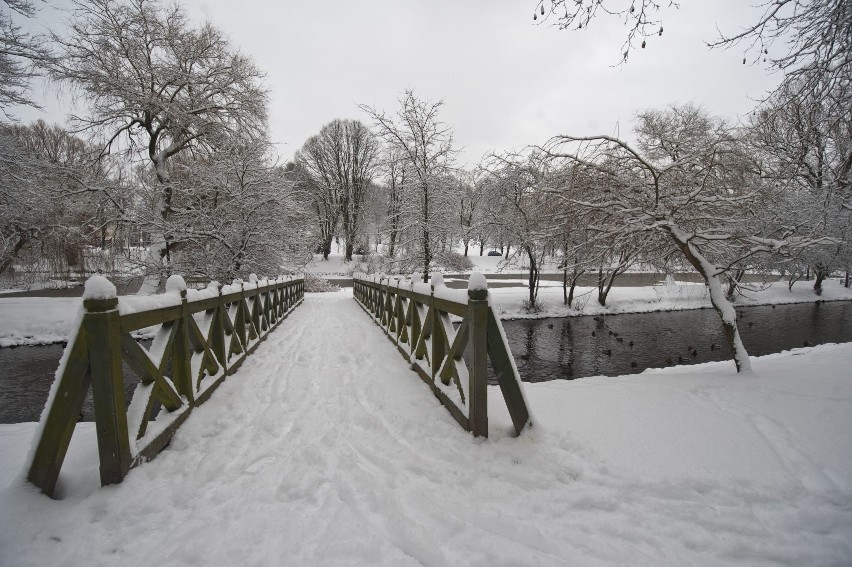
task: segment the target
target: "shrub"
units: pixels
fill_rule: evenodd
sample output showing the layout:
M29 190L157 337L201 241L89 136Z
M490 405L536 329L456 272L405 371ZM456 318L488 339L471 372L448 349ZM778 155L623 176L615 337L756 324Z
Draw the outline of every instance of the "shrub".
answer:
M531 314L536 314L545 311L545 303L537 299L533 302L531 302L527 299L522 300L522 308L526 313Z
M473 269L474 265L470 258L459 253L455 252L446 252L439 255L437 262L444 267L449 270L464 272Z
M330 282L326 279L320 278L312 274L305 274L305 292L335 292L340 290L339 286Z

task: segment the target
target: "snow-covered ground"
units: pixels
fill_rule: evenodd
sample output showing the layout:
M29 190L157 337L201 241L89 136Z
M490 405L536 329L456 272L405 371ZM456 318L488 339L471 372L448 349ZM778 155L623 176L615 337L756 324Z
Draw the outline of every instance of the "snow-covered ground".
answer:
M528 313L523 306L523 301L529 298L528 288L512 287L492 288L491 293L501 319L554 317L624 313L638 313L656 311L668 311L711 307L708 290L704 284L677 282L652 286L632 287L612 287L604 307L597 302L597 287L578 287L575 291L574 308L570 309L564 305L561 281L542 281L538 296L541 306L536 313ZM799 281L789 290L786 282L777 282L759 291L747 291L734 302L736 306L751 305L843 300L852 300L852 288L845 288L837 279L824 282L822 296L815 295L812 288L813 282Z
M75 436L61 482L64 500L52 502L21 482L20 473L35 424L0 425L0 564L5 566L102 565L845 565L852 564L852 345L827 345L754 359L755 375L737 376L728 362L650 371L630 377L524 384L536 426L517 439L506 435L510 423L497 388L489 389L491 439L477 441L460 429L346 290L339 293L311 295L180 430L169 448L154 461L134 469L121 485L99 489L92 426L83 423Z
M355 271L366 271L361 264L370 262L370 257L365 258L358 255L353 256L354 262L344 262L344 254L335 250L333 245L333 251L329 256L328 260L323 260L321 255L314 253L313 260L305 269L306 273L311 273L321 276L349 276ZM513 272L518 272L528 269L514 257L506 261L500 256L488 256L486 251L483 256L478 256L478 247L475 252L471 251L468 256L473 266L472 270L484 273ZM547 267L553 267L550 262ZM463 249L457 250L460 254ZM457 270L448 270L453 273Z
M82 306L81 298L16 297L7 298L0 296L0 347L45 344L67 341L71 326Z
M492 288L491 293L501 319L639 312L691 309L711 306L704 286L700 284L680 283L665 285L640 287L613 287L605 308L596 302L596 288L578 288L576 292L575 309L569 309L563 305L561 282L544 281L538 295L544 307L536 313L525 312L522 301L529 295L521 280L516 280L517 287ZM18 298L4 298L0 295L0 347L43 344L66 341L73 321L81 304L80 298ZM812 282L798 282L789 292L785 282L776 283L769 288L740 299L739 304L755 304L812 302L818 299L831 300L852 300L852 288L844 288L836 279L825 282L823 296L817 297L812 290Z

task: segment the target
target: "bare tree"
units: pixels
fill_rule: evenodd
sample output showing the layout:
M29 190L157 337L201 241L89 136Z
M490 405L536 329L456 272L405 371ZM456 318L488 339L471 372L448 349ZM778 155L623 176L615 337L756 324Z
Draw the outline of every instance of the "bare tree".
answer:
M533 15L533 20L547 21L552 18L560 29L577 30L588 29L594 20L604 15L622 20L627 32L621 51L621 62L627 62L629 54L635 43L641 40L641 48L645 48L648 38L662 35L664 30L661 13L667 8L677 8L679 4L671 0L634 0L629 2L608 0L538 0Z
M480 170L473 172L461 172L458 181L459 205L460 234L462 243L464 247L464 256L468 256L469 245L479 231L478 222L478 214L483 193L481 189L485 177Z
M749 371L750 363L736 324L736 314L723 289L720 277L740 263L760 254L769 254L781 249L799 249L826 240L802 238L790 227L773 227L772 233L754 234L751 219L769 203L771 185L763 182L740 141L723 122L709 117L700 109L685 107L663 112L653 111L639 115L639 149L611 136L578 137L557 135L546 147L551 157L560 161L573 172L585 171L607 180L606 184L594 191L587 191L583 197L569 199L568 203L582 213L589 213L597 222L590 227L607 240L631 239L638 245L658 246L661 240L647 236L659 235L684 257L707 283L711 302L719 316L738 371ZM688 144L676 143L688 139Z
M419 262L423 269L424 282L428 280L429 269L433 258L434 228L445 219L437 199L442 180L450 171L455 153L451 129L439 119L438 114L443 102L433 102L419 98L412 90L406 90L399 102L400 106L395 117L365 105L359 105L373 120L380 137L400 155L404 157L413 177L411 186L417 191L416 202L410 202L416 212L412 219L420 244Z
M852 3L846 0L763 0L758 6L763 10L756 22L746 23L739 32L727 33L721 31L717 39L708 43L710 48L725 48L742 47L744 51L743 64L749 61L766 64L782 72L788 81L795 81L805 92L820 89L824 94L839 89L843 94L840 101L840 108L847 112L852 104L850 82L852 70ZM668 9L676 9L680 6L672 0L536 0L534 18L542 17L543 21L553 18L561 29L581 30L589 28L595 19L608 15L622 21L627 31L622 47L621 62L626 62L630 52L641 39L641 49L651 37L663 34L662 14Z
M123 186L104 169L108 164L94 159L97 149L58 126L50 126L41 120L29 125L3 126L0 130L3 147L0 171L0 199L3 203L2 225L4 251L0 266L0 273L8 269L13 258L21 258L21 254L28 251L30 268L44 271L44 277L56 276L74 266L85 271L83 249L87 246L97 246L104 250L108 240L113 243L122 228L120 218L128 206L128 199Z
M178 235L182 244L181 253L173 265L184 274L227 280L252 272L278 275L284 267L299 267L306 261L309 240L301 227L307 215L301 204L305 201L297 193L300 189L294 178L278 165L269 144L263 140L236 137L218 143L215 154L183 155L175 158L172 182L177 190L173 204L173 215L168 228ZM161 218L155 212L145 225L155 225Z
M387 185L387 195L386 222L389 241L386 255L394 259L401 229L402 208L403 200L410 178L405 160L392 146L386 146L384 150L383 167Z
M312 179L317 192L313 197L315 205L324 226L322 248L324 259L328 258L332 238L339 216L342 220L343 235L346 241L345 260L351 261L360 226L362 208L365 196L377 171L379 155L379 142L361 121L335 119L321 128L320 133L308 139L296 155L296 160Z
M491 208L492 216L489 222L500 227L501 232L515 244L515 255L529 266L527 310L538 309L537 297L541 270L548 251L552 246L554 237L558 234L559 218L562 212L553 196L555 177L549 167L553 163L543 159L540 153L534 152L527 156L494 156L488 169L497 181L492 187L491 198L496 198L500 206Z
M789 82L753 115L750 121L751 138L760 157L764 175L792 189L806 189L816 201L826 207L839 206L852 211L852 115L840 103L841 94L834 91L826 94L822 89L810 89Z
M759 6L764 10L758 21L745 27L738 33L722 34L720 38L708 45L713 48L730 48L736 46L743 46L745 53L743 61L764 62L784 73L786 86L779 91L791 95L819 93L822 98L830 93L841 94L837 101L842 112L847 112L852 104L852 95L850 91L852 75L852 3L845 0L766 0ZM795 91L789 88L790 84L796 85Z
M28 243L38 235L41 224L36 216L39 210L39 190L41 178L46 175L46 171L40 163L29 156L23 146L8 127L0 125L0 236L3 245L0 254L0 275L6 271Z
M830 236L836 239L837 246L810 249L800 258L780 258L785 262L795 260L813 268L815 276L814 291L821 294L823 280L835 269L848 269L852 263L850 247L850 230L852 216L852 117L820 89L812 90L789 83L752 116L749 136L764 176L782 189L776 202L774 223L799 226L799 231ZM794 269L791 281L795 280L798 271ZM793 90L798 96L789 96Z
M12 105L24 105L40 108L29 96L30 81L35 75L35 65L48 63L50 56L41 39L23 31L15 18L34 18L37 12L36 8L31 0L4 0L0 5L0 109L7 118L12 118L8 107Z
M251 60L232 48L223 33L209 24L193 28L180 7L155 0L74 0L74 15L68 35L52 35L58 48L57 57L48 67L50 78L77 87L87 99L89 114L71 117L76 128L104 134L106 141L102 151L104 155L119 149L144 151L153 166L160 188L159 212L167 231L159 235L155 248L167 267L175 238L166 227L173 213L174 187L170 182L169 159L189 149L209 147L213 139L225 139L225 133L250 132L263 136L267 96L261 81L262 75Z

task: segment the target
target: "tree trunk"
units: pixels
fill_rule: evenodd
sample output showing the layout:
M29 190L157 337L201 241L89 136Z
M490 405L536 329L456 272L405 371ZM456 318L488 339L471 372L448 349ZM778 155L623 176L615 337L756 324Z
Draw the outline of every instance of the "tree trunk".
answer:
M797 271L792 271L788 280L788 291L792 291L792 288L796 282L800 279L802 274L801 273Z
M347 199L342 208L342 225L344 236L346 242L344 250L344 261L348 262L352 260L352 256L357 229L357 218L358 212L357 207L349 203Z
M431 251L430 247L429 238L430 238L428 229L424 231L424 262L423 266L424 270L423 275L424 279L424 283L428 283L429 279L429 270L431 262Z
M534 253L529 247L526 251L528 255L530 264L528 284L529 288L529 304L532 309L536 304L537 286L538 284L539 272Z
M701 274L708 286L712 306L720 317L727 343L733 354L735 365L738 373L751 372L751 368L749 356L741 340L736 321L736 311L732 305L725 296L720 279L716 274L717 268L713 265L696 250L689 241L688 236L676 227L668 227L667 232L692 266Z
M390 258L394 258L395 254L396 234L396 229L392 227L389 239L388 256Z
M598 294L597 301L601 306L605 306L607 297L613 283L614 277L604 276L602 267L600 267L598 274Z
M579 279L585 272L585 270L578 270L575 266L572 276L567 299L567 304L570 308L572 305L577 283Z
M26 243L28 239L25 234L18 234L18 239L10 253L0 260L0 275L2 275L12 264L17 255Z
M483 256L484 246L484 240L480 240L479 251L479 256ZM847 274L848 276L848 271Z
M822 285L828 274L828 272L821 268L815 268L814 272L815 278L813 289L816 295L821 295L823 290Z
M328 260L331 251L332 235L329 233L325 238L322 244L322 254L324 260Z
M726 296L728 300L732 300L739 284L742 280L745 274L745 270L736 270L733 275L728 275L728 287L726 292Z
M423 259L424 265L423 263L424 270L423 271L424 283L428 283L429 279L429 272L432 256L430 244L429 217L429 189L427 184L423 184L423 189L424 204L423 213L423 251L424 255Z

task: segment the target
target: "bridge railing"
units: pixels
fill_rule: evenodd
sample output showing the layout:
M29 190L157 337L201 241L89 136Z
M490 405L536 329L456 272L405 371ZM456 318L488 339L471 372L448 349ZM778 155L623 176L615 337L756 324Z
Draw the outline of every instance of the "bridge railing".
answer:
M131 468L156 456L168 443L194 408L206 401L227 376L233 374L243 362L304 298L304 279L280 279L233 283L224 287L213 282L204 290L188 290L180 275L169 278L164 295L117 298L114 285L100 275L87 280L81 313L66 347L38 429L28 479L47 494L52 496L68 447L90 385L93 397L102 486L120 482ZM129 406L125 404L123 362L140 378ZM135 338L141 330L154 328L151 348L145 348Z
M518 374L501 324L490 304L485 278L478 274L471 277L472 284L467 291L450 289L444 286L440 274L433 275L430 284L421 283L417 273L411 279L381 276L375 277L356 275L353 279L355 299L383 330L402 355L462 427L476 436L488 437L488 362L492 366L517 434L530 423L530 415Z

